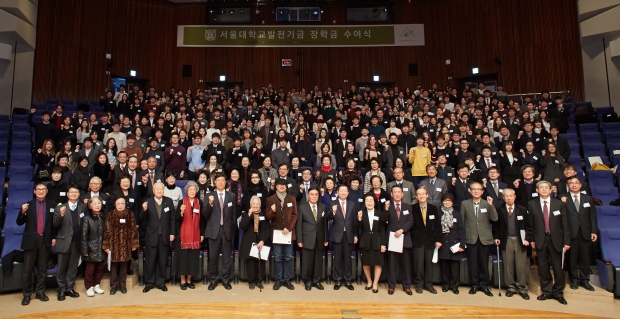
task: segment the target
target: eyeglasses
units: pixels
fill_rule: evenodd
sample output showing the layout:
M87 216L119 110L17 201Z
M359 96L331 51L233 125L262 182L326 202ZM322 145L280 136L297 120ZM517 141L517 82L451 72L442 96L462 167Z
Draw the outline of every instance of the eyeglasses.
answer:
M471 188L472 191L483 191L483 189L479 188Z
M37 188L34 190L39 191L44 191L48 189L46 188Z

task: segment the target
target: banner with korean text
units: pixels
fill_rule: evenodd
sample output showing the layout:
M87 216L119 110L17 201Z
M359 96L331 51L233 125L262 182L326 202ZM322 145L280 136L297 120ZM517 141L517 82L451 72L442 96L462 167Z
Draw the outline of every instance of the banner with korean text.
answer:
M252 26L198 25L178 25L178 32L177 47L184 47L330 47L350 47L385 46L421 46L425 45L423 24L397 24L395 25L356 25L334 26L295 26L291 25L281 26Z

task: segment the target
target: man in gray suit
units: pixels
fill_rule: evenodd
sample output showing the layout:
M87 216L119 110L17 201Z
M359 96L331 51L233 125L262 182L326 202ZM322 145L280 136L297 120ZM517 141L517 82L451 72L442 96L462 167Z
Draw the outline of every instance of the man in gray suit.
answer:
M429 164L426 168L428 178L420 182L420 188L423 187L427 189L428 197L427 202L437 207L437 208L441 208L442 196L448 192L446 181L438 177L437 176L437 169L435 165Z
M310 292L312 285L319 290L325 289L320 283L323 267L323 257L324 247L328 245L325 216L325 204L318 203L319 193L316 186L308 190L308 201L302 201L298 208L298 217L296 227L296 231L298 235L298 245L302 250L302 263L301 268L302 280L304 281L306 290Z
M413 183L404 179L404 173L402 168L395 168L393 172L393 177L394 175L395 180L387 184L387 192L391 194L392 187L396 185L401 187L403 191L403 195L402 202L411 205L417 203L415 195L415 191Z
M467 248L467 259L472 287L468 294L475 294L479 290L483 291L487 296L494 296L489 288L489 273L488 264L489 246L494 243L491 227L491 221L498 221L498 214L492 202L492 198L488 197L486 201L481 198L485 190L479 182L472 182L470 186L471 199L462 201L461 206L461 212L464 217Z
M80 149L79 151L74 153L73 158L73 162L78 162L80 157L85 156L83 157L87 157L89 162L88 167L91 168L93 167L96 161L98 152L93 148L93 143L92 138L88 137L86 137L83 142L84 148Z
M75 281L80 257L79 248L79 236L82 218L89 213L86 205L79 201L80 191L77 185L69 185L67 192L68 202L55 208L53 218L53 226L57 229L55 246L58 256L58 272L57 276L58 288L58 300L61 301L65 300L65 295L75 298L79 297L79 293L74 290Z

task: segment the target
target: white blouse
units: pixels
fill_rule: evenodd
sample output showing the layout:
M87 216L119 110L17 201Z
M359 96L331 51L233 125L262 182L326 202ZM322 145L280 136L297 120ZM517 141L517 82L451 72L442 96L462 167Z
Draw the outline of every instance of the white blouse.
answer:
M367 214L369 221L370 226L370 230L372 231L374 218L374 209L372 210L368 210Z

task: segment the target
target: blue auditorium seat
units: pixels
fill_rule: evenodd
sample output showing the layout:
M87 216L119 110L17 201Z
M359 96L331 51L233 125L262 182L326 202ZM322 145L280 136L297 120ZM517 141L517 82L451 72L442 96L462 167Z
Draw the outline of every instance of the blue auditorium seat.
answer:
M609 203L617 199L618 199L618 189L615 187L610 187L599 186L595 187L591 187L592 195L594 197L600 199L603 203L603 205L609 205Z
M577 102L575 105L576 108L584 106L591 107L592 107L592 103L590 102Z
M78 106L82 104L90 105L88 104L90 103L86 100L77 100L76 102L76 106L77 104Z
M100 101L98 100L91 100L90 102L90 106L100 106Z
M602 130L603 133L616 132L620 132L620 123L614 122L610 123L603 123L601 124Z
M586 132L598 132L598 123L584 123L586 124L581 124L579 125L579 129L581 133L582 134Z
M582 132L581 137L581 142L584 146L591 143L600 144L602 140L603 135L601 133L597 132Z
M597 156L606 157L607 155L606 149L604 144L591 142L587 144L583 142L583 151L586 161L588 157Z
M27 121L29 116L27 115L18 115L14 114L13 117L13 123L26 123L27 125Z
M599 228L620 228L620 207L616 206L610 206L604 205L606 206L596 206L597 218Z
M576 141L578 140L578 136L577 133L565 133L560 135L565 138L570 141L570 140L574 140Z
M32 164L32 154L28 151L13 151L15 152L11 152L11 156L10 161L15 165L24 166L26 165L31 166Z
M29 141L21 141L19 142L15 141L15 137L14 135L13 141L11 145L12 152L16 152L20 150L25 151L31 152L32 148L32 143Z
M612 171L594 170L590 170L588 173L588 183L593 186L600 187L607 187L605 186L614 187L614 179Z

